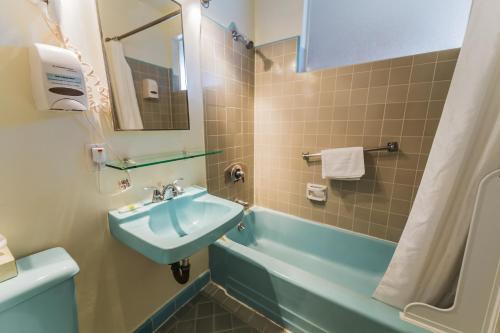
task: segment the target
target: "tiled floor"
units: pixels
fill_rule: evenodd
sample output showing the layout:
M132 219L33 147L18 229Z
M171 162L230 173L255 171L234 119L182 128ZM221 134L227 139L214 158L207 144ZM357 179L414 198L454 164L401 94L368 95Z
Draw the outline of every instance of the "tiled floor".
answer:
M261 315L226 295L223 290L213 284L209 284L205 289L176 313L163 325L158 329L157 333L246 333L258 333L263 332L268 333L287 332Z

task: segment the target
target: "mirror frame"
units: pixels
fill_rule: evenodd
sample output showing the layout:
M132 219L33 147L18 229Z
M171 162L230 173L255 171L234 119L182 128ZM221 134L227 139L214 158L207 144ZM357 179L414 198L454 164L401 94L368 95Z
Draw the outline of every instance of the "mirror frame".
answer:
M112 116L113 130L119 132L133 132L156 131L187 131L191 130L191 125L189 101L189 89L186 90L186 98L187 116L188 124L187 128L179 129L174 128L170 129L121 129L119 126L119 122L116 114L117 110L115 103L114 92L111 84L109 67L105 44L106 42L102 27L101 18L98 1L106 1L104 0L94 0L100 37L101 41L101 46L106 76L107 84L109 95L109 103ZM171 1L179 6L182 32L184 40L183 47L185 62L186 63L186 51L184 34L184 13L182 4L175 0L169 0ZM189 81L189 77L186 77L186 81ZM190 85L186 82L187 87ZM186 72L187 74L187 67Z

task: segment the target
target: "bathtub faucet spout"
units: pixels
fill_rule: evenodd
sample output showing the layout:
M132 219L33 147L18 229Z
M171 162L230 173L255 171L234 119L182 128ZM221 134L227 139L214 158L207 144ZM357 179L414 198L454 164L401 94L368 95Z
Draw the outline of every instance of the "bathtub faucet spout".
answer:
M236 199L233 201L245 207L246 208L248 208L249 204L248 202L238 199Z

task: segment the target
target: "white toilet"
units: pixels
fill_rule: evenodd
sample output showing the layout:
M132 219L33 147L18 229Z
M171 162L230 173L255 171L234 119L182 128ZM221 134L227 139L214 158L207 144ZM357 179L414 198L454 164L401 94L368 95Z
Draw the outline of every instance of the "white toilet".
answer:
M18 276L0 283L0 332L19 333L74 333L78 332L74 277L79 271L79 267L63 248L54 248L17 260Z

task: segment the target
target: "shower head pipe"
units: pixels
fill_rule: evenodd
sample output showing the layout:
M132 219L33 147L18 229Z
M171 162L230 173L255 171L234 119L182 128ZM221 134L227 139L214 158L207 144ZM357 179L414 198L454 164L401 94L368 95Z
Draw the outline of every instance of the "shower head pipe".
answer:
M232 37L234 41L239 41L243 43L247 49L251 50L254 46L254 42L249 39L245 36L239 33L238 31L233 29L231 32L232 32Z

